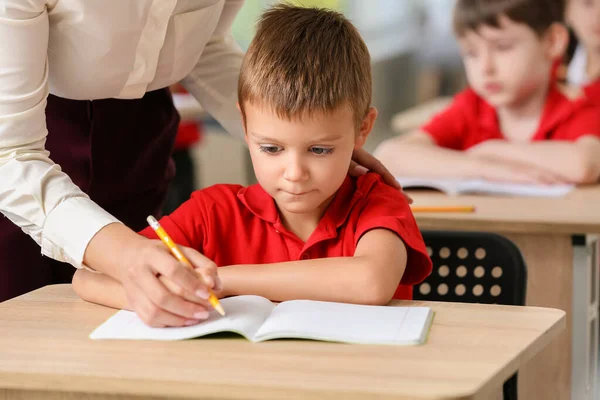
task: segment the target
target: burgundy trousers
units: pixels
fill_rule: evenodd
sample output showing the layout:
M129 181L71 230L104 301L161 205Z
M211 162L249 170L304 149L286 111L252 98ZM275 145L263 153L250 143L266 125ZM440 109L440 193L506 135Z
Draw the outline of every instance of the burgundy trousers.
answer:
M50 152L50 156L74 182L98 204L136 232L146 226L145 217L150 214L159 215L170 181L175 173L171 155L180 117L174 107L168 88L146 93L142 99L126 100L112 99L89 101L69 100L50 95L46 109L46 117L48 132L46 147ZM37 243L9 220L0 214L0 302L46 285L56 283L70 283L75 270L73 266L43 256Z

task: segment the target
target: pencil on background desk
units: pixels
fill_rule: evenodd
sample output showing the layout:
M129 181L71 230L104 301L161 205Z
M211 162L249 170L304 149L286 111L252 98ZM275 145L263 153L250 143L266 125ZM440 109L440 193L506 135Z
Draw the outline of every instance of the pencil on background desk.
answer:
M152 216L148 216L147 221L152 228L163 242L169 249L174 256L181 262L189 268L194 269L193 265L191 263L183 254L179 248L156 219ZM226 314L218 299L209 287L208 289L209 295L209 301L213 307L217 312L223 316ZM199 275L198 275L201 279L203 278Z
M475 212L475 206L412 206L411 209L414 212L438 212L436 213L450 212L471 213Z

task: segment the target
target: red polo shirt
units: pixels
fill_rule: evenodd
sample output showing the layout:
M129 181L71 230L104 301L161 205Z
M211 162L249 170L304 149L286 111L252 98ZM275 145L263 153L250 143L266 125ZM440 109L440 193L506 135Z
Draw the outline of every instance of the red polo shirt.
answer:
M590 83L583 88L584 92L589 99L593 102L598 105L600 105L600 79L598 79Z
M484 141L494 139L505 139L500 129L495 109L470 88L456 95L449 107L435 116L420 129L430 134L438 146L456 150L465 150ZM541 119L537 130L529 141L556 140L574 141L582 136L591 134L600 137L600 109L585 97L573 100L568 98L553 85L548 94Z
M399 191L383 183L379 174L369 173L359 178L347 177L327 209L316 229L305 243L283 226L272 197L258 184L247 187L223 184L194 192L191 198L169 216L162 218L160 222L176 243L197 249L220 266L243 264L260 264L330 257L353 256L359 240L369 230L381 228L393 231L405 242L408 258L406 269L394 299L412 299L412 285L419 283L428 276L432 268L423 240L408 204ZM140 234L155 239L157 235L148 227Z

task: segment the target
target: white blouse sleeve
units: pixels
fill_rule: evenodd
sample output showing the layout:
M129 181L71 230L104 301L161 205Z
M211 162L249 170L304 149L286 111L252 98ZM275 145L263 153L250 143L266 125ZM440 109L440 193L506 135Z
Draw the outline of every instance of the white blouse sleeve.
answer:
M92 237L104 226L117 220L89 199L50 158L45 146L47 133L45 117L45 109L48 92L48 67L47 58L49 34L49 23L45 0L0 0L0 85L0 212L21 228L41 246L43 255L81 267L85 250Z
M181 81L186 90L195 97L205 110L210 114L232 135L239 138L243 138L243 130L240 116L236 106L237 98L237 84L243 57L243 52L233 37L231 30L231 26L239 10L243 4L243 0L226 0L221 15L214 33L205 48L197 63L189 75Z

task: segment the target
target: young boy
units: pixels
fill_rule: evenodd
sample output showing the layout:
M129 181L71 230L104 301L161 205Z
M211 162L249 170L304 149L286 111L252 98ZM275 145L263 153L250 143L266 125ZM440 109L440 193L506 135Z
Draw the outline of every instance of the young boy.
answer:
M220 285L215 285L220 297L249 294L261 295L275 301L309 299L366 304L385 304L392 298L411 299L413 285L423 280L431 272L431 264L421 236L406 200L401 192L383 183L379 175L369 173L356 179L347 176L353 150L363 146L378 113L371 106L371 77L369 53L357 30L341 14L326 10L277 5L263 15L243 63L238 87L239 105L245 128L245 136L259 184L244 188L238 185L217 185L194 193L192 197L171 215L162 219L161 224L179 245L195 248L219 266ZM109 277L78 269L73 282L75 291L85 300L120 308L130 308L120 284ZM151 238L157 238L152 230L146 229L140 233ZM193 324L207 317L207 313L184 323Z
M418 131L383 142L374 152L396 176L418 176L480 178L501 181L551 183L575 183L580 184L597 182L600 175L600 110L591 104L584 96L558 87L554 78L559 61L565 49L568 35L563 21L564 5L560 0L458 0L455 7L453 24L463 59L470 88L456 96L452 104Z
M567 79L569 83L582 87L588 97L593 101L600 105L600 0L568 0L567 11L567 21L573 30L579 42L568 68Z

